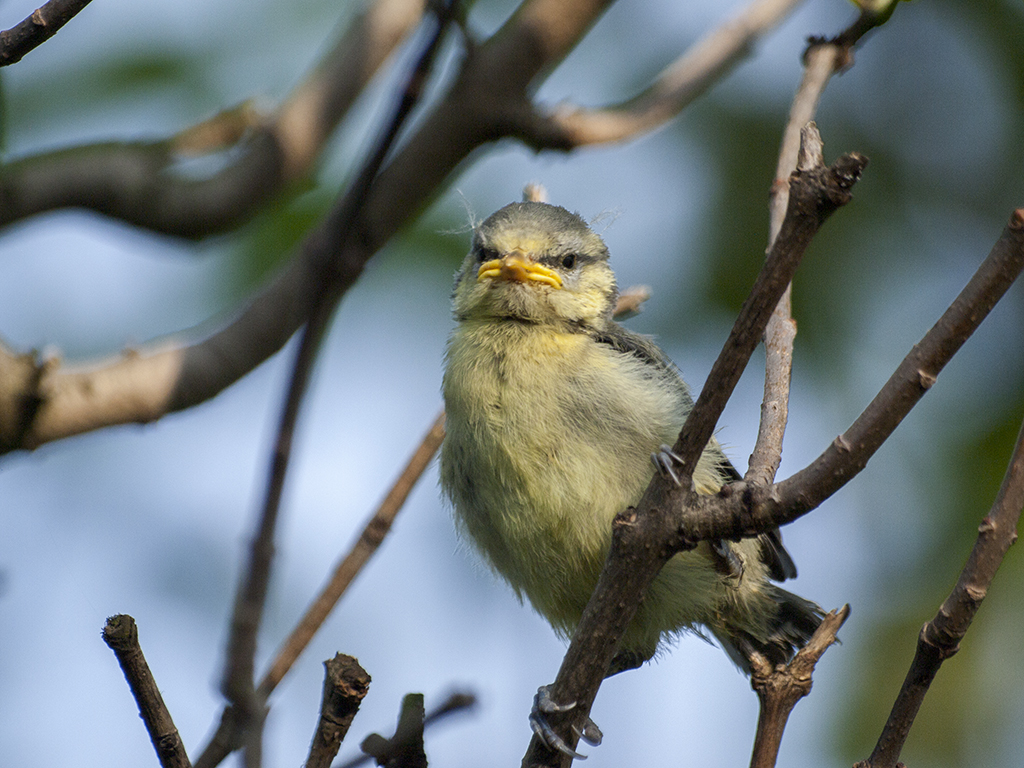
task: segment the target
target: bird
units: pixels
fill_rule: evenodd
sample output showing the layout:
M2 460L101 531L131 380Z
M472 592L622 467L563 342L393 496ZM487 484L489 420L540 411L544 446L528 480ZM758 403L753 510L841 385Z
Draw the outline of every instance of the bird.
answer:
M618 292L605 242L578 213L543 202L530 201L507 204L474 228L470 249L456 275L452 301L455 324L446 349L442 388L446 412L446 433L440 454L440 483L461 534L479 551L484 561L565 638L570 638L594 589L611 544L613 517L638 502L656 471L675 479L670 451L693 404L691 394L675 366L649 337L629 331L613 319ZM787 663L823 621L822 608L772 583L797 576L796 568L777 530L738 541L706 541L669 559L656 577L621 640L608 675L642 666L683 632L714 638L738 667L749 675L754 653L774 664ZM702 453L691 479L698 493L713 494L740 477L714 437ZM557 711L542 687L530 718L536 732L560 749L575 754L550 733L537 710Z

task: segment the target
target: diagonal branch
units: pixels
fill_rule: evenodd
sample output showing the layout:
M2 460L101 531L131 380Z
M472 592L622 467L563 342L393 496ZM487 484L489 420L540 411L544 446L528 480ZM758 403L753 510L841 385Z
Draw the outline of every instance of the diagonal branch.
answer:
M92 0L50 0L34 11L29 17L10 29L0 32L0 67L7 66L19 61L28 53L48 40L87 5Z
M1024 423L1020 432L1000 489L990 510L979 526L977 540L954 588L933 619L925 624L920 633L915 656L881 735L869 759L857 764L856 768L894 768L920 706L942 663L956 653L1010 547L1017 540L1017 530L1024 507Z
M300 621L278 651L270 667L259 686L258 692L263 699L267 699L303 651L353 581L380 546L416 482L430 463L440 446L444 435L444 416L443 411L436 419L370 520L366 524L352 548L336 566L329 581L310 605Z
M539 121L537 140L547 145L565 148L626 140L650 131L669 121L730 71L749 54L755 42L789 15L804 0L755 0L733 19L723 24L697 42L683 55L662 72L650 87L632 99L614 106L590 109L568 105L560 105L545 120Z
M141 649L136 622L128 614L109 617L103 630L103 640L115 654L138 706L140 715L146 727L162 768L191 768L184 746Z
M682 486L687 489L697 460L710 440L718 420L755 348L761 340L769 319L788 285L810 241L827 218L852 197L850 192L868 160L855 152L843 156L827 169L821 159L821 139L812 123L802 133L802 148L806 149L791 180L787 215L754 287L743 306L727 342L715 363L674 447L683 464Z
M422 18L425 0L374 0L353 22L307 78L268 116L256 115L252 109L229 111L164 141L112 142L63 149L6 163L0 176L0 227L51 210L72 207L87 208L155 232L196 239L232 229L247 220L290 185L309 174L326 143L368 82ZM210 134L215 126L222 139L203 151L233 148L232 160L214 175L200 179L174 172L179 159L196 153L196 133Z
M814 118L822 93L833 75L848 68L853 62L852 50L866 33L886 20L871 10L862 8L861 14L853 24L832 40L812 39L804 56L803 78L791 105L789 119L784 130L776 174L770 194L769 250L777 237L787 209L789 193L789 177L796 166L802 127ZM768 484L773 482L781 462L782 446L787 421L793 347L796 325L791 316L790 288L786 289L767 327L765 335L766 365L765 387L758 435L745 478L749 482Z
M768 486L734 483L718 496L691 498L677 522L691 540L710 538L739 538L758 534L793 521L817 507L859 473L871 457L930 388L943 368L977 328L1024 269L1024 208L1013 212L1007 225L988 256L965 287L936 323L904 359L883 387L854 423L808 466L781 482Z

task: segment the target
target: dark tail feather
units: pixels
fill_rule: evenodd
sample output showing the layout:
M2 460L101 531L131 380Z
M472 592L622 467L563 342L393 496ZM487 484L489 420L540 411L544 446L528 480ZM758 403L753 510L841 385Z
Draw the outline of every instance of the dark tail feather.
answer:
M778 613L771 623L766 638L760 639L743 630L719 632L713 632L728 655L747 675L751 673L750 659L755 653L761 655L773 666L788 663L793 657L809 640L823 620L825 612L816 604L780 588L773 588L773 597L778 605Z

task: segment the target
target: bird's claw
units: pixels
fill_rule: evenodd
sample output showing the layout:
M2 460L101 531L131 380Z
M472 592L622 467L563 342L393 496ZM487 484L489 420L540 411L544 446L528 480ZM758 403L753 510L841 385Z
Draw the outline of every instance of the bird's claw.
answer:
M529 718L531 728L536 735L549 749L556 750L575 759L584 760L588 757L575 751L557 734L547 721L546 715L569 711L577 706L575 701L567 704L558 704L550 696L550 686L540 686L534 698L534 703ZM573 732L581 739L594 746L599 745L603 738L602 731L588 716L583 727L572 726Z
M661 477L665 479L670 479L676 487L681 487L681 482L676 472L676 467L684 464L683 460L674 452L670 446L662 444L657 452L651 453L651 460L654 466Z
M744 570L742 561L727 541L719 540L714 540L709 543L713 554L716 559L716 570L718 570L727 576L737 579L742 577Z

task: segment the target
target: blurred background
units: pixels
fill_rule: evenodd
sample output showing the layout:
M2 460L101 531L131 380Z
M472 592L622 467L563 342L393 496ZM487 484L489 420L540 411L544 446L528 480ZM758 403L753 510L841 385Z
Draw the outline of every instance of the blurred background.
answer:
M537 155L511 142L494 146L463 172L417 223L379 255L340 307L305 408L286 496L267 620L261 638L261 670L385 491L441 406L439 388L452 274L468 246L467 222L517 198L526 181L546 184L551 201L600 220L621 285L651 284L654 295L630 328L655 335L692 384L699 388L759 267L767 238L767 194L806 36L838 33L856 12L841 0L810 0L727 79L668 126L628 144ZM106 430L0 458L0 763L35 766L157 763L114 657L99 638L106 616L124 612L137 618L144 650L189 751L196 757L220 714L218 686L229 611L260 496L293 346L211 401L148 426ZM872 159L853 199L818 235L794 285L794 312L799 324L790 423L780 478L804 466L853 420L971 276L1024 196L1024 5L939 0L906 4L858 50L856 66L828 86L818 117L828 159L854 149ZM830 501L783 532L802 573L792 589L830 608L850 602L853 615L817 670L813 693L796 708L783 743L780 766L847 766L869 754L913 655L918 630L950 591L995 494L1024 412L1024 285L1013 288L865 471ZM317 721L323 661L339 651L357 656L374 680L340 756L352 756L367 732L392 733L402 695L423 691L428 710L455 687L475 691L480 705L427 733L427 756L437 766L517 765L530 738L526 717L536 686L553 680L565 645L456 539L433 466L417 487L387 541L271 701L265 744L267 766L300 765ZM97 0L48 43L2 73L5 160L78 143L164 137L251 96L271 105L299 81L355 9L322 0L184 0L171 4ZM58 212L18 224L0 234L0 336L17 349L57 350L67 360L88 360L171 333L201 334L230 317L325 209L362 151L390 81L384 76L360 103L309 186L281 199L239 231L195 244L152 235L85 212ZM756 697L720 650L690 636L656 662L605 683L592 714L606 735L587 765L747 765L757 712ZM1024 751L1024 559L1012 549L959 653L941 669L902 758L916 768L1019 765ZM601 104L633 95L699 35L738 12L739 3L620 0L540 90L541 100ZM741 470L753 446L761 396L761 352L757 353L720 425L719 437ZM509 0L478 0L469 21L481 35L494 30L514 8ZM33 11L35 2L9 0L0 6L0 27L9 28Z

